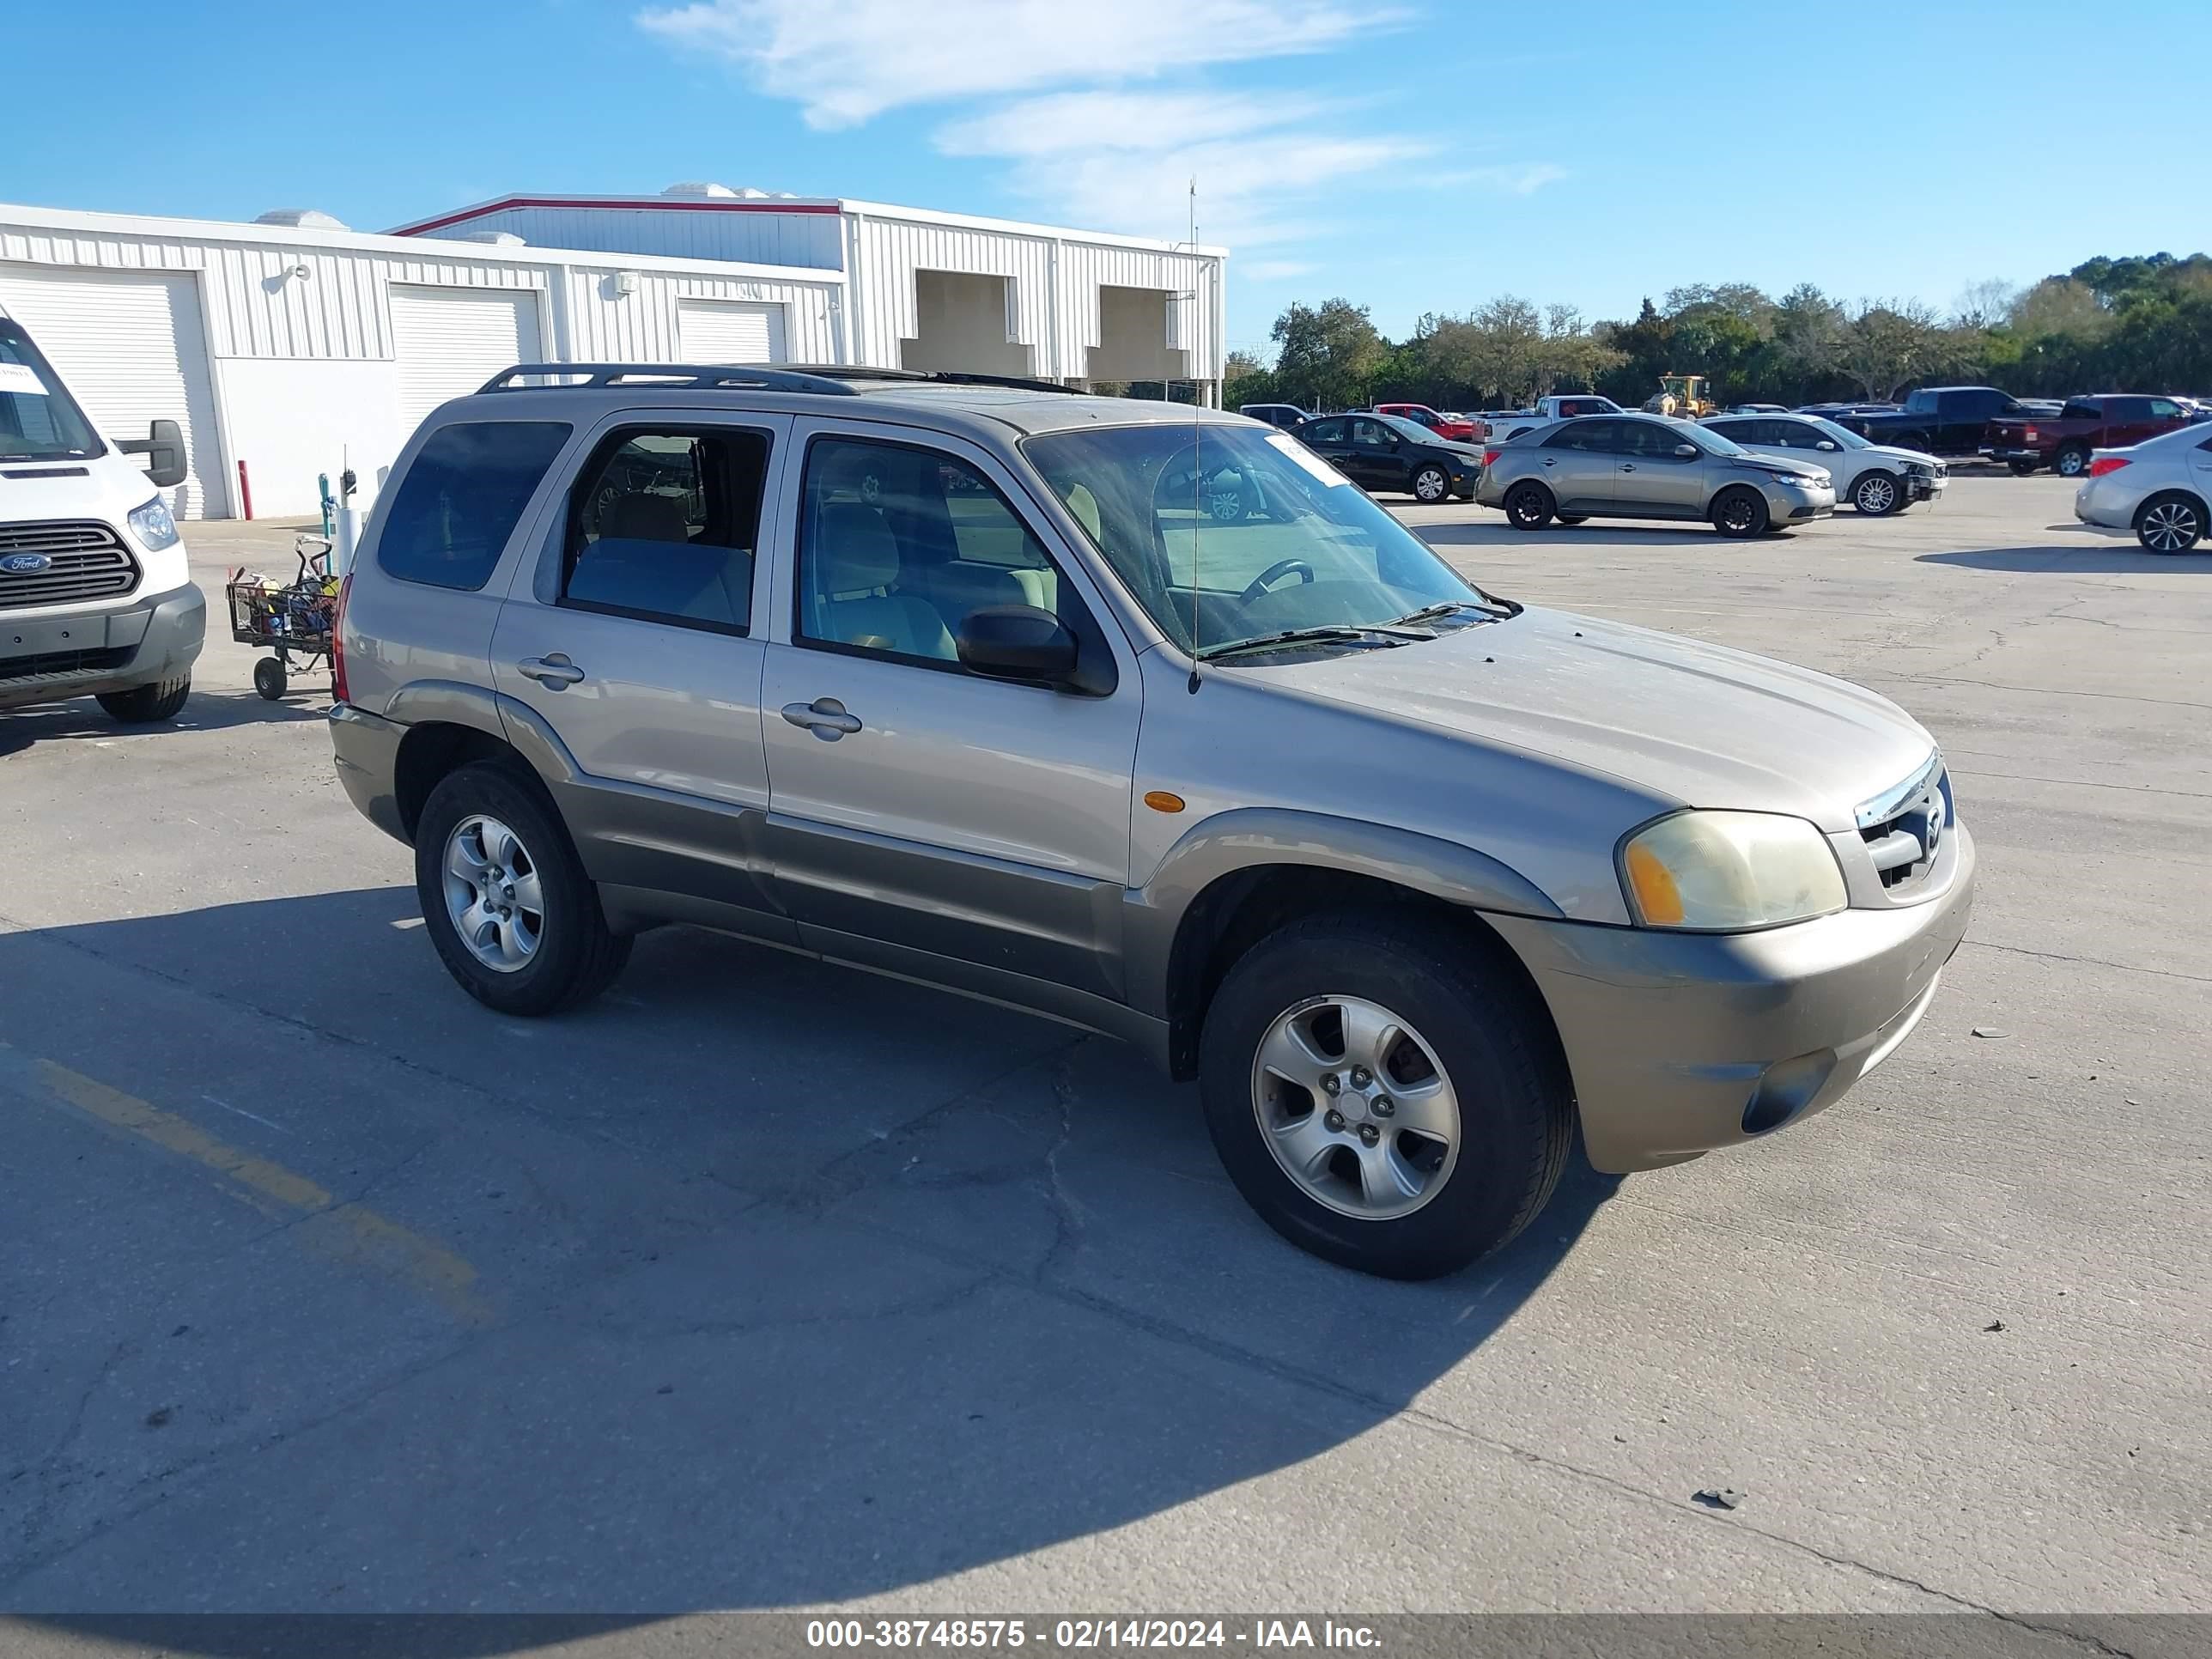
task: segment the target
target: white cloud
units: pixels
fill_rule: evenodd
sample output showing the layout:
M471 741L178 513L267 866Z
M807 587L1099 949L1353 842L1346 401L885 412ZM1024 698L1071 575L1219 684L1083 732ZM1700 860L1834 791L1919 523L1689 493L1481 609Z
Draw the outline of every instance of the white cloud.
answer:
M1069 0L694 0L690 3L642 12L640 24L673 45L701 51L737 64L763 93L800 102L809 125L823 129L851 126L896 106L1076 84L1095 85L1326 49L1396 21L1397 11L1333 0L1120 0L1082 5Z
M640 24L676 48L728 62L764 94L795 101L817 129L848 127L901 106L958 105L931 137L939 153L1003 163L1006 185L1048 220L1172 240L1187 235L1189 181L1197 179L1200 240L1242 248L1288 242L1340 222L1345 199L1370 185L1411 180L1405 163L1450 169L1451 157L1358 103L1291 90L1224 89L1200 78L1206 69L1315 52L1366 40L1408 19L1398 5L1350 0L694 0L639 15ZM1526 195L1559 173L1548 165L1498 165L1451 174L1476 189ZM1244 268L1257 280L1299 274L1279 258Z

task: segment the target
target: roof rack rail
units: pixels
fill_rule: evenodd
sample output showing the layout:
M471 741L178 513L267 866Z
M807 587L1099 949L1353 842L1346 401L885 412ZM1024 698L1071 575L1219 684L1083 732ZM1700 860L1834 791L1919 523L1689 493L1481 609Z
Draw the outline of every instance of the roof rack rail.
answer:
M565 362L519 364L500 372L479 389L479 393L535 389L514 384L520 377L545 376L551 384L567 388L612 387L635 384L690 389L733 387L843 396L858 396L850 386L820 373L760 366Z
M1083 396L1078 388L1042 379L984 373L894 368L858 365L794 365L790 371L841 380L880 380L913 383L991 386Z

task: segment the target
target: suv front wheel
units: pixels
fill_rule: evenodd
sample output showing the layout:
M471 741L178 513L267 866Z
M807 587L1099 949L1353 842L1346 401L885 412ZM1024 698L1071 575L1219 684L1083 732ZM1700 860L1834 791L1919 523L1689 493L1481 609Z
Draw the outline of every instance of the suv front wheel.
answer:
M1206 1014L1200 1050L1200 1085L1210 1133L1226 1170L1246 1200L1283 1237L1323 1258L1382 1276L1414 1280L1455 1272L1510 1240L1540 1212L1559 1180L1572 1136L1571 1094L1543 1015L1523 987L1486 967L1461 938L1432 923L1393 924L1349 913L1296 921L1260 942L1231 969Z
M596 891L559 822L534 791L498 764L480 763L460 768L438 782L423 807L415 836L416 883L425 927L447 969L469 994L498 1012L520 1016L542 1015L579 1006L606 988L629 958L631 940L610 932Z

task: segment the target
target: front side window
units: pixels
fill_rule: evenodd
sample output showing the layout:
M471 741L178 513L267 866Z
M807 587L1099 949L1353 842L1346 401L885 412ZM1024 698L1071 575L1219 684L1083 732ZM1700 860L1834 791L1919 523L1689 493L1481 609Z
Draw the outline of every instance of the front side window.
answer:
M1618 453L1641 459L1677 461L1690 459L1675 455L1675 451L1687 441L1684 435L1672 428L1651 422L1632 421L1620 422L1621 433Z
M1080 606L1048 553L994 484L964 462L938 451L861 439L817 438L808 450L799 535L797 634L815 644L920 662L957 666L957 639L966 617L986 607L1025 605L1048 611L1072 623Z
M708 428L690 430L631 430L610 436L584 470L573 498L562 597L564 605L726 632L748 629L763 489L770 447L767 434L748 429Z
M1621 422L1618 421L1578 417L1570 421L1546 441L1544 447L1588 453L1613 453L1619 448Z
M2163 398L2152 398L2149 403L2150 417L2156 419L2172 419L2180 417L2182 412L2179 405L2171 400Z
M1024 452L1139 605L1179 647L1205 653L1299 629L1376 627L1439 604L1482 605L1484 596L1387 512L1292 439L1234 426L1161 423L1043 434L1024 441ZM1236 491L1238 514L1224 523L1189 487L1194 476Z
M16 324L0 317L0 461L37 461L88 459L104 454L105 448L92 426L34 344Z
M1382 449L1395 447L1398 441L1395 434L1378 418L1360 418L1352 421L1352 442L1359 447Z
M462 591L479 591L489 580L524 510L573 428L563 422L479 422L449 425L431 434L398 485L380 535L377 554L380 568L397 579Z

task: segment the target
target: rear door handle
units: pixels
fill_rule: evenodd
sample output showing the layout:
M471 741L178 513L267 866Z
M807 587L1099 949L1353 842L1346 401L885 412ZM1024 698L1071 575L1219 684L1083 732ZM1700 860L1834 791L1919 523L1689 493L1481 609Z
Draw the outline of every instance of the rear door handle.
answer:
M862 730L862 721L848 712L838 699L823 696L810 703L791 702L781 707L782 718L793 725L811 730L820 740L832 741Z
M563 653L556 653L546 657L525 659L517 664L517 672L553 690L580 681L586 677L583 670L574 665Z

